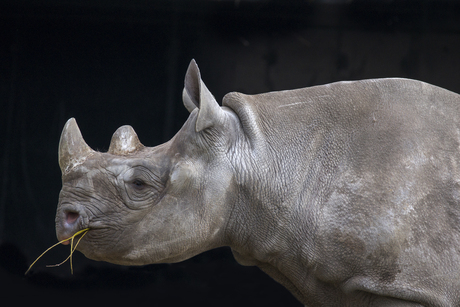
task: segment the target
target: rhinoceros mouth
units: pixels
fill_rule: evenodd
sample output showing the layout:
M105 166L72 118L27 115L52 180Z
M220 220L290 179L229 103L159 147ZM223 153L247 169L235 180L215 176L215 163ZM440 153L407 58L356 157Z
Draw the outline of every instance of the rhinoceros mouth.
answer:
M77 231L73 234L69 236L59 235L57 236L60 243L64 245L70 245L72 240L76 240L80 241L80 238L83 239L83 235L85 235L92 229L88 227L84 228L83 228Z

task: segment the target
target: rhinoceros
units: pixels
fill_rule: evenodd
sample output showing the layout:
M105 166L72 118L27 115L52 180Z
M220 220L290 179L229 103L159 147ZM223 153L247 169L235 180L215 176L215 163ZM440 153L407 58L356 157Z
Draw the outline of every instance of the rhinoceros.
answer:
M62 173L62 185L56 217L57 238L62 241L85 228L91 228L77 248L88 258L123 265L138 265L179 262L210 249L229 245L236 260L243 265L257 266L285 287L306 306L460 306L460 95L420 81L396 78L341 82L299 89L250 95L234 92L226 94L221 107L203 82L196 62L192 60L186 73L182 100L191 115L173 139L156 147L143 146L131 126L122 126L114 134L107 152L95 152L84 141L75 120L70 118L63 129L59 146L59 163Z

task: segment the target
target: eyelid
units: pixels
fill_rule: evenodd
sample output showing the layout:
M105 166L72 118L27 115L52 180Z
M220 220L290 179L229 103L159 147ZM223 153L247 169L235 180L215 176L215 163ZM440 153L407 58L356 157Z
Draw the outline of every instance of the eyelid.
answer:
M128 207L134 209L138 209L143 208L150 205L152 201L157 197L158 193L156 189L152 187L153 186L145 182L145 180L138 177L130 176L131 180L124 181L124 188L125 202ZM137 182L141 183L138 187Z
M140 180L146 185L151 186L159 191L165 187L161 179L158 175L151 171L147 168L143 166L135 166L126 171L123 178L126 183L131 182L133 185L136 180Z
M135 179L131 182L136 186L146 185L145 184L145 182L141 179L135 178L137 179Z

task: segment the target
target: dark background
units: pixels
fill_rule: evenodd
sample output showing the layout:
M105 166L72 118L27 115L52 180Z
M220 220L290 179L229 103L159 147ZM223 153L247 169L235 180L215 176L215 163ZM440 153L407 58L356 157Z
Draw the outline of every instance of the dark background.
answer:
M144 145L155 146L171 138L181 127L188 115L181 101L184 74L191 59L197 59L203 79L219 101L229 91L253 93L297 88L343 80L385 77L404 77L422 80L460 93L460 2L451 0L399 1L384 0L355 1L351 0L295 1L128 1L2 0L0 5L0 254L1 293L3 300L14 298L15 304L25 302L73 305L127 305L177 306L196 304L207 306L301 306L289 293L257 268L237 265L228 248L213 250L182 263L128 268L90 261L77 252L74 258L74 275L70 275L68 263L59 268L46 268L45 264L58 263L68 255L68 247L60 246L41 259L27 277L23 275L29 264L43 251L55 242L54 217L60 185L60 171L57 161L57 148L62 127L68 118L75 117L86 141L94 149L107 151L112 133L121 125L129 124L134 127Z

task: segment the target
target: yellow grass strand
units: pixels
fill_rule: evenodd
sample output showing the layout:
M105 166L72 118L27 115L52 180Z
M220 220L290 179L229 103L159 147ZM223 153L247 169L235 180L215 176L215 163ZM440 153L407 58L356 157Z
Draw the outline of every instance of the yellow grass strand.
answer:
M47 267L57 267L63 264L70 259L71 273L73 274L72 256L81 240L87 232L86 230L78 240L74 247L73 246L75 235L68 239L71 239L71 250L70 254L65 260L58 264L50 265L45 266Z
M57 243L53 245L46 250L31 264L25 274L27 274L36 262L46 253L53 248L62 243L71 240L70 254L64 261L59 264L53 265L47 265L47 267L52 267L59 266L66 262L66 261L70 259L71 267L71 272L73 275L72 256L72 255L75 251L82 238L83 238L90 229L91 228L87 228L77 232L71 237L67 239L60 241ZM78 240L74 248L73 245L74 238L81 234L83 234L82 235Z

